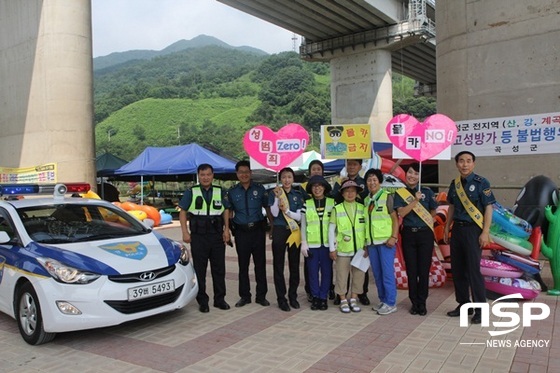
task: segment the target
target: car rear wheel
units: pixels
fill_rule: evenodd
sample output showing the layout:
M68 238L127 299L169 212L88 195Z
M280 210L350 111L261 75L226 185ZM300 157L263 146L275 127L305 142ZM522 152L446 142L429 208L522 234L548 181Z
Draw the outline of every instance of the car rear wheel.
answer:
M44 331L40 304L36 293L31 283L24 283L18 290L16 296L16 317L20 333L24 340L31 345L37 345L49 342L55 337L56 333L48 333Z

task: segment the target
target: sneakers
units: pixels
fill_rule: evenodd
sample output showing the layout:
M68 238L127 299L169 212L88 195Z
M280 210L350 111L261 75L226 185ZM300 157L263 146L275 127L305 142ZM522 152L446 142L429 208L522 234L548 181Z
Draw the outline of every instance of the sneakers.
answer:
M372 310L376 312L380 309L385 305L383 302L379 303L378 305L374 305L372 308Z
M390 306L386 304L385 303L382 307L377 310L377 313L380 315L387 315L393 313L397 311L397 307L395 306Z

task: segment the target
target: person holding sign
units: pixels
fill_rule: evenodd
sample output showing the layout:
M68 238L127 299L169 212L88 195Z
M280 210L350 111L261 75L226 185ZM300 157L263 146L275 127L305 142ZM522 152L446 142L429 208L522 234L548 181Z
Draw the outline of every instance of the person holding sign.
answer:
M300 280L300 254L301 234L298 223L301 219L301 210L303 206L303 200L302 193L292 187L295 177L294 171L291 168L287 167L282 169L279 173L281 185L273 189L274 193L269 194L271 212L273 216L272 244L273 260L273 273L275 286L279 308L284 311L290 311L290 306L296 309L301 308L297 299L297 290ZM286 286L284 272L286 250L288 254L289 280L288 294L289 304L286 298Z
M451 259L456 301L460 304L453 310L446 313L450 317L459 317L461 305L470 302L469 288L474 302L486 302L484 279L480 271L480 266L482 247L486 246L490 241L489 235L493 209L492 205L495 199L488 180L474 173L475 163L475 155L468 151L461 151L455 157L456 166L460 175L450 185L447 200L449 204L448 217L444 230L444 240L447 244L450 240ZM481 309L476 309L471 320L473 324L481 324ZM452 221L453 225L451 238L449 240L449 231ZM469 308L469 315L474 311Z
M423 316L427 314L426 301L428 296L430 271L434 246L433 217L436 213L437 204L432 190L425 187L419 187L420 172L419 163L412 163L408 168L406 175L406 188L401 188L396 191L394 199L394 206L399 216L403 218L401 232L402 247L408 280L408 291L412 306L410 310L410 314Z

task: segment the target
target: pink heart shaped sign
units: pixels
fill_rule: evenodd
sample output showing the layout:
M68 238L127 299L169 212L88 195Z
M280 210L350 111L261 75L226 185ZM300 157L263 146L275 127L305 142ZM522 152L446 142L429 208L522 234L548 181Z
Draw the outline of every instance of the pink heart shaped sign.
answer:
M399 114L391 119L386 127L386 133L391 143L403 152L419 162L434 157L453 144L457 135L457 128L455 122L446 116L441 114L436 114L429 117L422 123L412 116L404 114Z
M243 141L244 148L247 153L261 165L277 172L286 167L294 161L304 152L306 147L309 142L309 134L301 125L294 123L290 123L283 127L277 132L272 131L270 128L264 125L258 125L246 132Z

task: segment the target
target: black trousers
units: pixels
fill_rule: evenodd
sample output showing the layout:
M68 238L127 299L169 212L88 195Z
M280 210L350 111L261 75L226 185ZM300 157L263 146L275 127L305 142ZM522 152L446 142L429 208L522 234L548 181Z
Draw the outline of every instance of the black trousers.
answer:
M403 253L408 280L408 288L409 298L414 306L425 306L429 290L429 275L431 266L432 256L434 248L434 235L432 230L428 229L421 231L414 232L404 227L401 231L401 238Z
M273 232L272 246L273 258L273 269L274 281L278 303L286 302L286 285L284 273L286 253L287 251L288 257L289 280L288 295L290 300L297 300L297 290L300 280L300 248L296 246L288 247L286 242L292 231L281 226L275 226Z
M461 226L454 224L452 231L450 243L451 262L456 300L459 304L470 303L469 287L472 294L473 302L486 302L486 295L484 279L480 271L481 249L478 240L482 231L477 225L465 226Z
M235 233L235 243L238 259L239 272L238 276L239 284L239 297L249 300L251 299L251 290L249 276L249 269L251 258L253 256L254 271L256 282L256 299L260 300L265 299L268 290L266 274L266 233L264 228L258 228L251 231L245 231L237 229Z
M214 302L220 302L224 300L226 294L225 275L226 270L225 265L225 246L223 242L222 233L214 232L210 232L205 234L191 233L191 250L193 258L193 265L196 273L199 286L199 290L196 298L199 304L208 304L209 297L206 291L206 277L208 262L210 262L211 273L213 285L214 298Z

